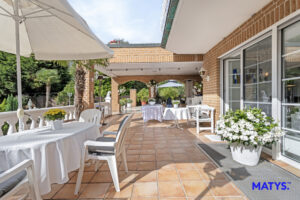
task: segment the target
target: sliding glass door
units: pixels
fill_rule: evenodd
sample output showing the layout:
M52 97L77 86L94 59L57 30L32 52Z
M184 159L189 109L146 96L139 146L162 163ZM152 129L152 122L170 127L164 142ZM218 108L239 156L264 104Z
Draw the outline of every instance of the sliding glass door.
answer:
M272 58L272 45L271 36L260 41L249 47L244 50L244 107L256 107L262 109L268 116L272 115Z
M241 78L240 60L240 56L230 59L226 59L224 62L224 110L225 112L229 110L229 109L233 110L240 109L240 86L241 81L240 76Z
M287 27L282 30L282 56L281 54L282 62L282 125L283 129L287 132L283 139L282 146L282 154L285 156L295 160L299 162L300 160L300 21Z

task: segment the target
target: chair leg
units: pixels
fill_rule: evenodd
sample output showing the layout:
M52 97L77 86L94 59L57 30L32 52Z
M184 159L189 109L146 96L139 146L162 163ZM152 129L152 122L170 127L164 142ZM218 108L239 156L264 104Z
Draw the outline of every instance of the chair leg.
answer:
M31 166L27 169L27 173L29 182L29 189L30 195L32 199L33 200L40 200L42 199L39 191L38 185L37 185L34 173L34 168L35 167Z
M111 174L113 181L116 191L116 192L120 192L119 182L118 175L117 164L116 157L115 156L111 156L109 157L108 158L108 163Z
M78 172L77 177L76 185L74 194L77 195L78 195L80 188L83 175L84 171L85 163L86 149L84 149L82 153L80 167Z
M127 161L125 147L124 149L121 154L122 154L122 158L124 166L124 168L127 174L128 172Z

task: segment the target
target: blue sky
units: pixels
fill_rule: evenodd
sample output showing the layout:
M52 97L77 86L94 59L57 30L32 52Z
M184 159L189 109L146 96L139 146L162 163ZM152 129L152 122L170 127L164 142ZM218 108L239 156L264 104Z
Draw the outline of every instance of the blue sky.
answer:
M162 35L161 26L162 0L68 0L73 7L87 22L96 35L105 43L107 43L111 40L121 38L130 42L131 43L160 43Z

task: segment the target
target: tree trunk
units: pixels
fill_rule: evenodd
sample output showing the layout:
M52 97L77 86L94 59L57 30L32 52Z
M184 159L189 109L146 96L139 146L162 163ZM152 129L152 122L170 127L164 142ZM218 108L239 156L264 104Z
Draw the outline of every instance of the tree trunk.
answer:
M83 97L85 86L85 75L86 73L82 66L78 66L76 67L75 78L75 112L76 120L79 120L80 115L84 108L83 101Z
M51 84L47 83L46 86L46 96L45 107L47 108L48 107L50 92L51 88Z

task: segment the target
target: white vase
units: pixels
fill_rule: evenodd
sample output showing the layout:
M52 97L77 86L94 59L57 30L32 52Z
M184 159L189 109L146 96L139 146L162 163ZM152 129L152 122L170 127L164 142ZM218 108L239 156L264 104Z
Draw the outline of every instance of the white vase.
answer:
M174 109L175 108L178 108L178 104L173 104Z
M244 165L253 166L257 165L259 161L262 149L262 146L259 146L256 148L252 146L245 146L237 144L231 144L230 147L232 155L233 160L234 160Z
M131 103L127 103L127 108L131 108L132 106L132 104Z
M52 121L49 121L49 123L51 127L52 130L58 130L62 129L63 120L56 120Z

